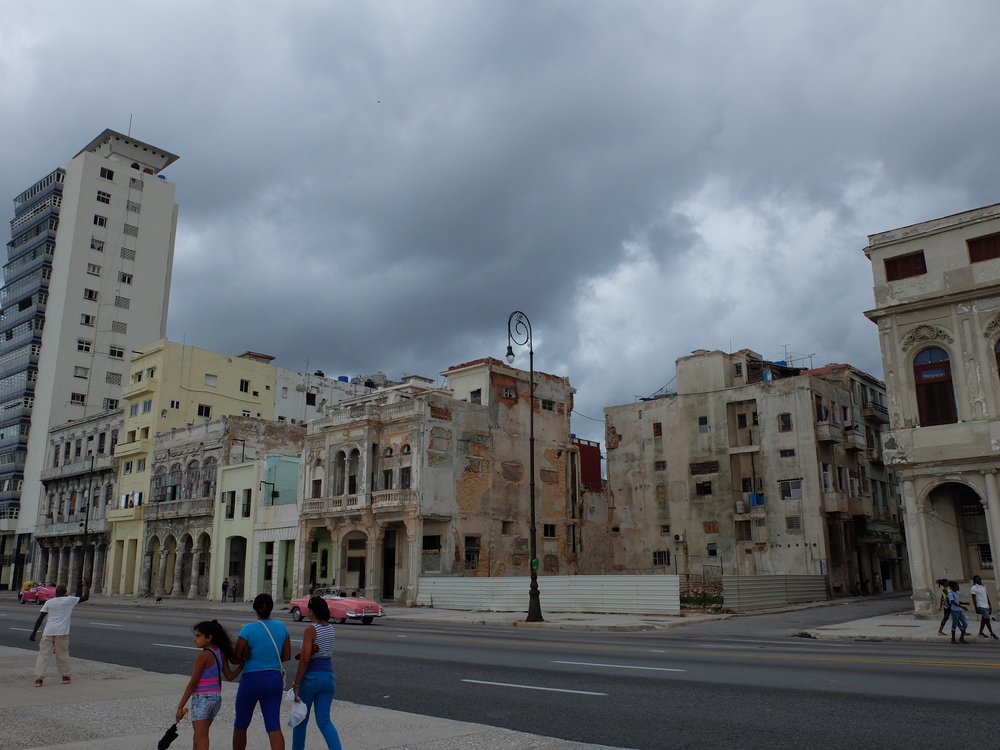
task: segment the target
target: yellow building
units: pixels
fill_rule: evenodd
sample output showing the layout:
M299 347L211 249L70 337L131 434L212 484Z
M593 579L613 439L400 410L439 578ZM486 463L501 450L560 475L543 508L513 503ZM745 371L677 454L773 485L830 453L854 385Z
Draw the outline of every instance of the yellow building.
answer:
M235 357L175 343L162 339L132 355L129 381L123 390L124 422L115 454L119 458L118 493L114 508L108 511L107 520L110 530L107 591L111 594L137 594L142 562L142 507L151 496L153 445L155 435L224 416L248 416L268 420L275 420L278 368L270 364L271 357L250 352Z

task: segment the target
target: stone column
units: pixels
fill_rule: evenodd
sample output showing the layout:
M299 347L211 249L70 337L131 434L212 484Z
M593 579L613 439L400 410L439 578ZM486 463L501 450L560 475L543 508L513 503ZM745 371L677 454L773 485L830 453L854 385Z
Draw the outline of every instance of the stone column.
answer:
M929 557L926 531L924 502L917 503L913 481L908 479L902 482L902 492L906 510L905 522L907 533L907 543L910 563L912 596L916 613L933 614L935 607Z
M187 598L192 599L199 597L199 577L198 572L202 563L203 554L201 550L197 550L193 553L192 560L190 578L190 583L187 594Z
M69 586L68 580L69 572L70 550L66 547L60 547L59 562L56 577L53 582L57 584L62 583Z
M422 520L418 517L406 520L407 541L409 557L407 569L406 591L404 595L406 606L412 606L416 605L419 592L419 580L422 570Z
M155 594L158 597L166 595L165 586L167 567L168 551L166 548L162 548L160 552L159 568L158 573Z
M144 597L150 596L152 592L152 583L151 579L153 556L152 552L145 552L142 561L140 568L140 575L137 596Z
M100 594L104 593L106 554L107 548L103 546L97 545L95 549L94 579L92 583L92 592L96 594Z
M173 583L172 591L170 592L170 596L181 597L185 596L183 589L184 553L179 544L175 556Z
M986 500L982 502L986 510L988 526L989 541L991 552L994 556L994 569L995 571L1000 551L1000 494L995 470L983 471L986 493ZM994 577L991 601L995 602L999 601L1000 582Z

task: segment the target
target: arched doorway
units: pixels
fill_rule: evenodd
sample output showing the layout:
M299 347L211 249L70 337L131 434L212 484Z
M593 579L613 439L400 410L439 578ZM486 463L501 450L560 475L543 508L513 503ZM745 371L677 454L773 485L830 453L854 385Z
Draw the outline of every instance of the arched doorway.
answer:
M933 488L928 494L930 517L926 525L928 547L935 552L930 559L933 567L932 578L944 577L960 581L969 581L975 574L987 579L993 579L993 558L990 543L985 509L978 493L967 485L950 481Z

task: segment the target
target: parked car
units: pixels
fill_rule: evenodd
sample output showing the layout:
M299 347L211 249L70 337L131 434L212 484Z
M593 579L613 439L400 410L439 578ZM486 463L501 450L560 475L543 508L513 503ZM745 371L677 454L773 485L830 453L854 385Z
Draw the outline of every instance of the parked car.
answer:
M348 597L330 593L321 594L327 603L331 614L331 621L339 624L347 621L360 619L363 624L370 625L374 620L385 616L384 608L372 600L357 596ZM290 611L293 620L300 621L306 617L309 595L290 600Z
M34 582L29 587L18 592L18 599L21 604L32 602L42 605L47 600L55 597L55 590L56 584L48 582Z

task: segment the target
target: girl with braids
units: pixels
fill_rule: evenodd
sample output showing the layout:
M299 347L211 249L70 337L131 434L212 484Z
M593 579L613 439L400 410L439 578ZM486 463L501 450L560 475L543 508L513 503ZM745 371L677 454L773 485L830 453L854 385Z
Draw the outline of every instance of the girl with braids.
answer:
M187 712L185 705L191 698L191 717L194 734L193 750L209 750L210 745L209 734L210 727L221 706L221 681L223 674L228 681L235 679L242 669L242 664L234 670L230 668L230 662L237 662L232 641L224 628L216 620L200 622L194 626L192 639L195 646L202 649L196 658L191 677L177 708L176 721L180 721Z

